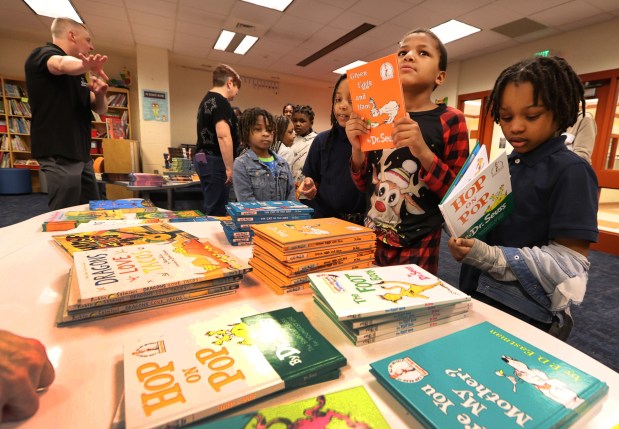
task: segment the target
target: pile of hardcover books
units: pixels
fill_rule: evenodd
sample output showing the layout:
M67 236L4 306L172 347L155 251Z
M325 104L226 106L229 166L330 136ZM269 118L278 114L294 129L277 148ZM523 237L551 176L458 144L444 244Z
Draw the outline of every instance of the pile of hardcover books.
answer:
M124 344L125 415L127 428L180 427L199 419L214 415L275 392L293 389L339 378L340 368L346 365L346 358L313 327L305 315L290 307L259 314L249 306L241 306L227 311L218 317L181 317L168 323L164 332L160 329L142 334Z
M466 317L470 306L470 297L414 264L309 274L309 278L314 295L314 301L317 305L356 346L364 345L414 332Z
M385 388L426 428L457 428L464 427L522 429L563 428L569 426L608 393L607 384L562 360L487 322L473 326L372 363L370 371Z
M159 223L114 229L53 236L54 241L73 257L73 264L57 319L58 326L122 314L146 310L158 307L235 293L243 274L252 269L249 265L224 252L207 241L175 228L167 223Z
M120 223L133 220L139 218L139 216L148 214L153 215L157 214L157 207L145 207L143 208L127 208L108 210L97 210L57 211L53 212L49 219L42 223L42 231L46 232L71 230L82 224L96 222L100 224L105 223Z
M328 269L335 270L362 268L371 266L374 256L376 241L374 232L370 229L350 222L335 218L322 218L253 225L253 257L250 261L253 271L260 279L277 293L281 294L309 288L308 274Z
M297 201L256 201L254 202L233 202L228 204L226 208L231 220L221 222L225 234L230 244L235 246L244 245L251 245L253 236L252 225L275 222L306 219L310 219L313 213L313 209Z

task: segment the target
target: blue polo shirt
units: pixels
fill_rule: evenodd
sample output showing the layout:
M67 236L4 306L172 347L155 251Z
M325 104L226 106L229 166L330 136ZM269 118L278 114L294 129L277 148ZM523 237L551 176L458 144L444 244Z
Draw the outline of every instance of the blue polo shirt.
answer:
M565 136L560 136L547 141L531 152L523 154L512 152L508 158L512 188L514 207L513 213L489 233L485 241L490 244L519 248L547 245L550 239L563 238L570 238L596 242L598 237L597 219L598 197L598 183L595 173L589 164L573 152L568 150L564 144Z
M517 248L540 246L547 245L550 240L558 238L570 238L596 242L598 237L597 219L598 197L598 183L595 173L589 164L573 152L567 149L564 143L565 136L559 136L549 140L531 152L523 154L512 152L508 157L511 180L514 209L510 216L497 225L484 239L488 244ZM477 296L475 292L481 271L464 263L461 268L459 288L465 292Z

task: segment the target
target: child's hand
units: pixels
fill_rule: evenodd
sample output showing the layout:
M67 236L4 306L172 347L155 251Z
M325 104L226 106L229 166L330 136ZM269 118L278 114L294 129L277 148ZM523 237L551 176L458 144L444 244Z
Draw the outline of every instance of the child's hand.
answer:
M312 178L308 177L306 177L302 183L300 185L298 189L299 194L305 195L308 199L312 199L316 196L317 192L317 188Z
M345 128L347 137L351 144L353 151L361 152L361 143L360 139L361 135L370 133L370 126L364 118L360 116L353 112L350 116L350 119L346 122L346 126Z
M422 165L427 168L424 162L426 160L433 161L434 155L427 145L423 137L418 123L407 115L394 122L394 128L392 132L392 136L393 142L396 147L409 147L412 154L414 156L422 162Z
M473 246L475 239L454 238L450 237L448 243L448 245L450 252L456 261L461 262L464 258L470 251Z

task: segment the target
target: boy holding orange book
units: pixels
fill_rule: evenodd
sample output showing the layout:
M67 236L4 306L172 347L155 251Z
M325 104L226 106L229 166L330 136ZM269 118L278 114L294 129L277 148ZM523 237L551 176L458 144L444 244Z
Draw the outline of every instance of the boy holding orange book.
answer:
M371 125L366 118L353 113L346 125L347 136L352 145L351 170L356 186L363 191L374 183L374 191L364 225L373 228L377 237L376 262L380 266L414 263L435 274L438 269L438 255L443 219L437 206L468 156L468 134L464 116L459 110L432 102L431 95L435 88L443 83L446 75L447 55L445 47L435 34L426 29L416 29L406 34L400 43L397 51L399 72L407 115L393 121L392 148L362 152L361 147L361 136L370 133Z

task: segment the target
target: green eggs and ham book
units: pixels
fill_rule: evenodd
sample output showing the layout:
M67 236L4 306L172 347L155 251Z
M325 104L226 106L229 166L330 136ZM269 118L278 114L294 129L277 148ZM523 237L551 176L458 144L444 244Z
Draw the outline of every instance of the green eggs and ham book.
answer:
M291 403L261 409L255 412L238 415L214 421L197 422L187 426L187 429L243 429L266 428L340 428L390 429L389 425L364 387L360 386Z
M371 364L371 372L390 393L427 428L454 429L470 428L535 429L564 428L571 424L608 392L607 384L562 360L528 343L487 321L378 361Z
M340 368L346 364L346 359L313 327L305 316L291 307L259 314L244 305L219 317L186 319L176 324L171 320L164 329L144 334L124 344L125 415L127 428L157 428L184 425L219 413L274 392L303 386L337 377Z
M470 297L459 290L449 285L420 267L413 264L404 265L367 268L363 269L312 273L308 275L311 287L316 294L339 320L349 320L385 314L404 312L420 308L424 308L470 301Z

